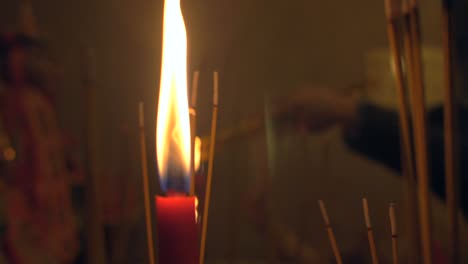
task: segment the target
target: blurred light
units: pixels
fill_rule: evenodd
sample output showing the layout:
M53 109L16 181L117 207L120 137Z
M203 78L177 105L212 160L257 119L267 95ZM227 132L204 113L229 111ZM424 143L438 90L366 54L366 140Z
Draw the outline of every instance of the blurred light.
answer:
M164 8L163 43L160 90L157 117L156 141L157 157L157 162L161 186L164 191L183 192L188 192L190 187L191 140L187 91L187 42L186 31L182 14L179 0L166 0Z

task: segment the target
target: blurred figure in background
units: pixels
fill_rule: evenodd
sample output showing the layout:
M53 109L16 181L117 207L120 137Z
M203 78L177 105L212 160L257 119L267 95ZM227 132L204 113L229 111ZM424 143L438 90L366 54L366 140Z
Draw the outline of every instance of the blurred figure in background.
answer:
M71 199L71 181L76 167L67 160L63 134L58 123L50 91L51 71L49 62L44 56L44 46L35 35L31 14L32 10L25 8L23 15L23 33L4 33L0 38L0 73L3 89L0 96L1 149L0 194L1 205L0 212L1 220L0 249L7 263L19 263L23 264L34 263L73 263L79 250L76 216Z
M318 132L338 125L342 127L344 141L353 150L396 171L401 173L400 142L399 113L359 99L353 96L341 94L332 89L312 87L294 96L280 116L281 122L290 124L311 132ZM441 105L429 110L428 119L429 162L431 175L431 189L440 199L445 199L444 139L443 128L443 110ZM468 140L461 136L460 154L461 162L460 189L468 188L468 177L463 177L468 171ZM468 120L468 109L459 106L459 123L460 134L464 135L468 130L468 124L462 120ZM466 217L468 213L468 194L461 192L460 207Z

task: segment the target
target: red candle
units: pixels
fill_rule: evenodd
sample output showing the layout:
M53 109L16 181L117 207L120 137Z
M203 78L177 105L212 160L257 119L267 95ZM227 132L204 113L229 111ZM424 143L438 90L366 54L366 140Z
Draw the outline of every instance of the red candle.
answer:
M157 253L159 257L159 263L164 264L196 264L199 258L198 235L198 228L196 220L196 197L184 196L155 196L157 221L158 235L158 246L159 250Z

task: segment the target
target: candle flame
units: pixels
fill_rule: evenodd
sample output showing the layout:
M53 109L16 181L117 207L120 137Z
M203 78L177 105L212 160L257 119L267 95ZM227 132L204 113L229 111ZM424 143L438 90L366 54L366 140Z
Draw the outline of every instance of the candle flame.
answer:
M159 101L157 116L156 143L157 155L157 162L161 186L164 191L184 192L188 192L190 185L190 168L191 152L190 148L191 141L187 89L187 39L185 26L180 6L180 0L165 0L164 11L163 33L162 62Z

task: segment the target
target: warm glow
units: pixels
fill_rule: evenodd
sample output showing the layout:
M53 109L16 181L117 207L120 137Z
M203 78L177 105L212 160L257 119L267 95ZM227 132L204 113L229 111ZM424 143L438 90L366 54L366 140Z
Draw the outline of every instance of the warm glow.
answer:
M16 152L13 148L9 147L7 148L3 151L4 160L5 159L7 161L11 161L15 160L16 156Z
M191 142L189 116L187 92L187 39L185 26L180 6L180 0L165 0L164 13L163 36L163 43L159 102L157 116L156 143L158 169L162 187L164 191L188 192L190 185L190 167L191 153L190 146Z
M195 211L195 221L198 222L198 206L199 202L197 197L195 197L194 204L195 202L195 207L194 205Z
M196 172L200 169L201 157L201 149L202 143L201 139L197 136L194 140L194 171Z

